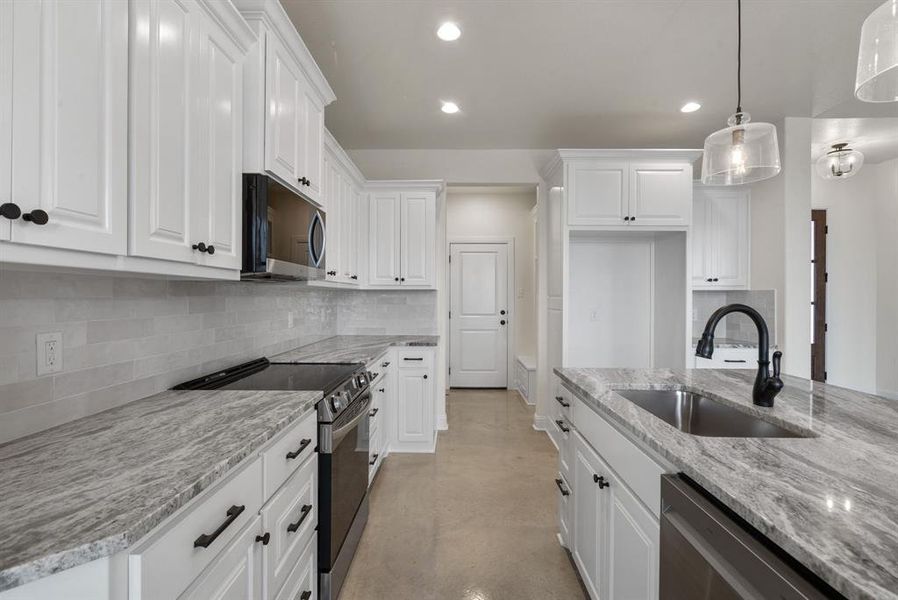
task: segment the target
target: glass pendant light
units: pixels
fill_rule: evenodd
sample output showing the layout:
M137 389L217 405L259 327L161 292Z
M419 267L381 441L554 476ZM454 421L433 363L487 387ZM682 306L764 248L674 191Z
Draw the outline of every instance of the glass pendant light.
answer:
M777 175L781 169L776 127L769 123L752 123L750 115L741 108L741 0L737 0L738 25L737 50L737 110L727 121L728 127L715 132L705 139L702 166L702 183L710 185L739 185L763 180Z
M857 174L863 164L864 158L862 152L848 148L848 143L839 143L833 145L831 150L817 160L816 165L818 175L825 179L847 179Z
M855 94L858 99L868 102L891 102L898 101L898 0L887 0L867 17L862 26L857 66Z

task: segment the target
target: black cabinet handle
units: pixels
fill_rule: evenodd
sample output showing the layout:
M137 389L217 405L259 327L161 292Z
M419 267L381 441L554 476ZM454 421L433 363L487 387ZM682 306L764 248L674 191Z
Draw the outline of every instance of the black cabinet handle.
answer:
M403 360L406 361L423 361L423 357L404 357Z
M399 277L395 277L394 280L394 281L399 282L400 280L400 278Z
M387 368L391 363L388 361L385 362L381 364L382 368Z
M739 360L735 359L734 359L724 359L724 362L727 363L745 363L748 361L740 359Z
M8 219L13 220L17 219L21 216L22 212L20 207L16 204L11 202L0 204L0 216L4 217Z
M338 275L336 274L338 273L334 270L330 271L327 271L327 275L334 276Z
M369 417L374 417L379 411L379 407L376 407L369 413Z
M379 387L377 391L383 393L385 392L385 388L381 387L380 389Z
M570 495L570 491L564 488L562 479L555 478L555 482L562 496L566 496Z
M209 255L213 255L215 252L215 248L214 246L210 244L207 248L207 252Z
M353 275L349 277L352 279L357 281L358 277L357 275Z
M594 474L593 478L595 483L597 483L601 489L605 488L610 486L610 483L609 483L605 480L603 476L599 476L595 474Z
M506 311L504 310L500 310L500 315L505 315L506 313Z
M565 433L569 433L570 429L564 426L564 421L562 420L555 420L556 424L558 425L560 430Z
M312 594L311 591L304 591L300 596L300 600L310 600Z
M192 249L196 250L202 253L207 253L211 255L215 253L215 248L212 244L207 246L204 242L199 242L199 243L192 245Z
M287 530L290 534L296 532L307 517L309 515L313 505L303 505L301 509L301 515L298 521L295 522L288 525Z
M211 534L201 534L194 542L194 547L199 547L206 548L216 540L239 516L245 509L244 505L239 506L233 505L226 511L227 517L221 525Z
M263 546L267 546L269 544L270 540L270 534L271 533L267 532L263 535L258 535L254 538L256 542L261 542Z
M628 216L626 216L622 219L625 221L629 221L630 219L630 217Z
M570 407L570 403L564 401L564 400L562 396L556 396L555 398L558 403L563 407L565 408Z
M428 379L428 375L426 374L424 374L423 377L423 379L426 379L424 380Z
M504 320L500 320L500 325L504 325L503 326L506 324L506 321Z
M402 276L400 279L401 282L404 282L405 280L404 276L403 278Z
M301 177L297 179L299 183L306 186L308 186L312 183L305 177Z
M631 222L636 220L636 217L635 216L631 216L630 219Z
M718 282L719 280L719 278L715 278L717 277L713 278L713 282Z
M45 225L49 221L49 217L48 213L43 210L39 209L35 209L33 210L22 214L22 219L28 222L32 222L36 225Z
M291 460L297 458L305 449L311 443L311 439L302 439L299 446L297 450L286 453L286 459Z
M372 466L375 464L379 456L379 454L374 454L369 462L369 465Z

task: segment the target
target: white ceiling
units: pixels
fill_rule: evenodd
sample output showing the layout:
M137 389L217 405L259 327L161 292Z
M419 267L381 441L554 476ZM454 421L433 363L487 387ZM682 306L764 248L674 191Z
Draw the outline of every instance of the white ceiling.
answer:
M816 119L813 124L812 133L812 159L816 159L830 150L833 144L842 142L849 143L850 147L862 151L866 163L878 163L898 157L898 118L848 118L844 119Z
M327 110L326 125L346 148L409 148L701 147L706 134L721 127L735 106L735 0L281 0L339 98ZM743 106L757 120L777 121L785 116L857 117L898 116L898 104L870 105L852 99L857 47L861 22L882 0L743 0ZM433 32L447 18L458 22L464 34L454 43L440 42ZM455 100L463 111L458 115L441 114L440 99ZM687 99L703 103L701 111L686 116L678 110Z

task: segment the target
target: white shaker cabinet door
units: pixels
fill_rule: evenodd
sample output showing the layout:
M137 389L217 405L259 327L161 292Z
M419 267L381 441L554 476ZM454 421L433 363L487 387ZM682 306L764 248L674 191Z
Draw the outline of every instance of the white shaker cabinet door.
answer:
M400 193L393 191L375 191L370 194L369 207L369 272L368 281L369 285L386 286L399 285L400 261Z
M198 165L202 152L191 143L190 135L196 125L196 117L192 101L202 83L198 75L198 57L193 48L198 42L197 26L199 7L192 0L134 0L131 4L133 12L131 23L132 46L131 53L131 170L130 255L194 263L196 254L191 245L202 240L192 241L191 217L192 182L203 177Z
M599 492L606 494L609 507L609 521L605 527L608 537L608 575L609 599L639 598L649 600L657 600L659 592L660 523L620 480L610 474L610 469L605 468L604 474L611 484Z
M400 206L400 255L401 259L400 284L408 286L432 286L434 282L435 234L435 194L431 192L402 192Z
M574 443L572 468L573 476L573 528L574 532L572 554L585 586L593 600L604 598L604 565L607 561L606 552L607 500L608 496L595 480L601 469L600 460L578 432L574 432L570 443Z
M710 224L714 269L714 286L731 288L748 287L749 252L749 203L744 193L736 192L734 193L718 193L711 201Z
M397 379L396 412L396 429L397 441L401 444L432 444L434 433L434 406L433 379L429 369L398 369L396 375Z
M352 257L355 240L357 234L354 224L354 218L356 213L352 185L348 177L344 172L341 176L341 211L339 228L341 232L340 241L340 275L345 282L353 282L354 271Z
M712 272L711 227L710 215L711 211L711 202L707 195L700 189L694 190L693 207L692 248L693 259L692 264L693 273L692 277L694 289L708 286L713 278Z
M566 185L568 189L568 225L624 225L628 223L623 219L628 216L628 204L630 180L628 176L628 163L622 162L588 160L590 161L572 161L566 168Z
M307 83L303 88L304 110L304 118L303 139L299 141L304 149L300 177L304 177L309 182L300 187L302 192L315 202L321 202L322 198L323 170L324 126L324 109L312 93L310 87Z
M690 221L692 195L691 166L687 164L665 163L633 162L630 168L630 194L629 213L631 225L658 226L678 226L689 225Z
M34 0L26 2L3 2L0 11L0 113L0 161L0 202L13 201L33 220L17 219L11 225L11 239L18 243L112 254L126 253L128 94L128 3L115 0Z
M305 104L304 81L300 68L284 46L275 35L269 33L266 37L266 133L265 151L266 155L266 169L280 178L289 186L301 190L299 179L304 176L300 171L303 166L305 149L303 145L305 137L303 127L305 120Z
M201 67L194 81L202 109L197 112L194 137L198 151L195 157L197 164L196 177L192 178L191 216L192 240L201 241L215 252L197 253L197 260L200 264L224 268L239 269L241 265L242 216L242 194L243 52L231 40L229 35L207 20L200 29L199 59Z

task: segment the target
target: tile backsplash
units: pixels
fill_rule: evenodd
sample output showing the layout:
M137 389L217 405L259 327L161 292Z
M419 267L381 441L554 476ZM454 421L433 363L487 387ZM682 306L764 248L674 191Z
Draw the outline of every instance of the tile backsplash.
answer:
M693 309L695 317L693 321L693 337L700 337L711 314L717 309L725 305L735 303L745 304L757 310L764 318L767 323L771 338L772 344L776 345L776 325L775 290L748 290L744 291L693 291ZM747 316L739 314L730 314L717 326L716 337L725 337L736 341L757 342L757 332L755 326Z
M311 288L303 284L177 281L115 276L0 270L0 443L165 390L178 383L238 362L277 353L338 334L390 333L403 334L436 334L436 292L383 292ZM63 337L62 372L38 377L36 373L36 333L61 332Z

